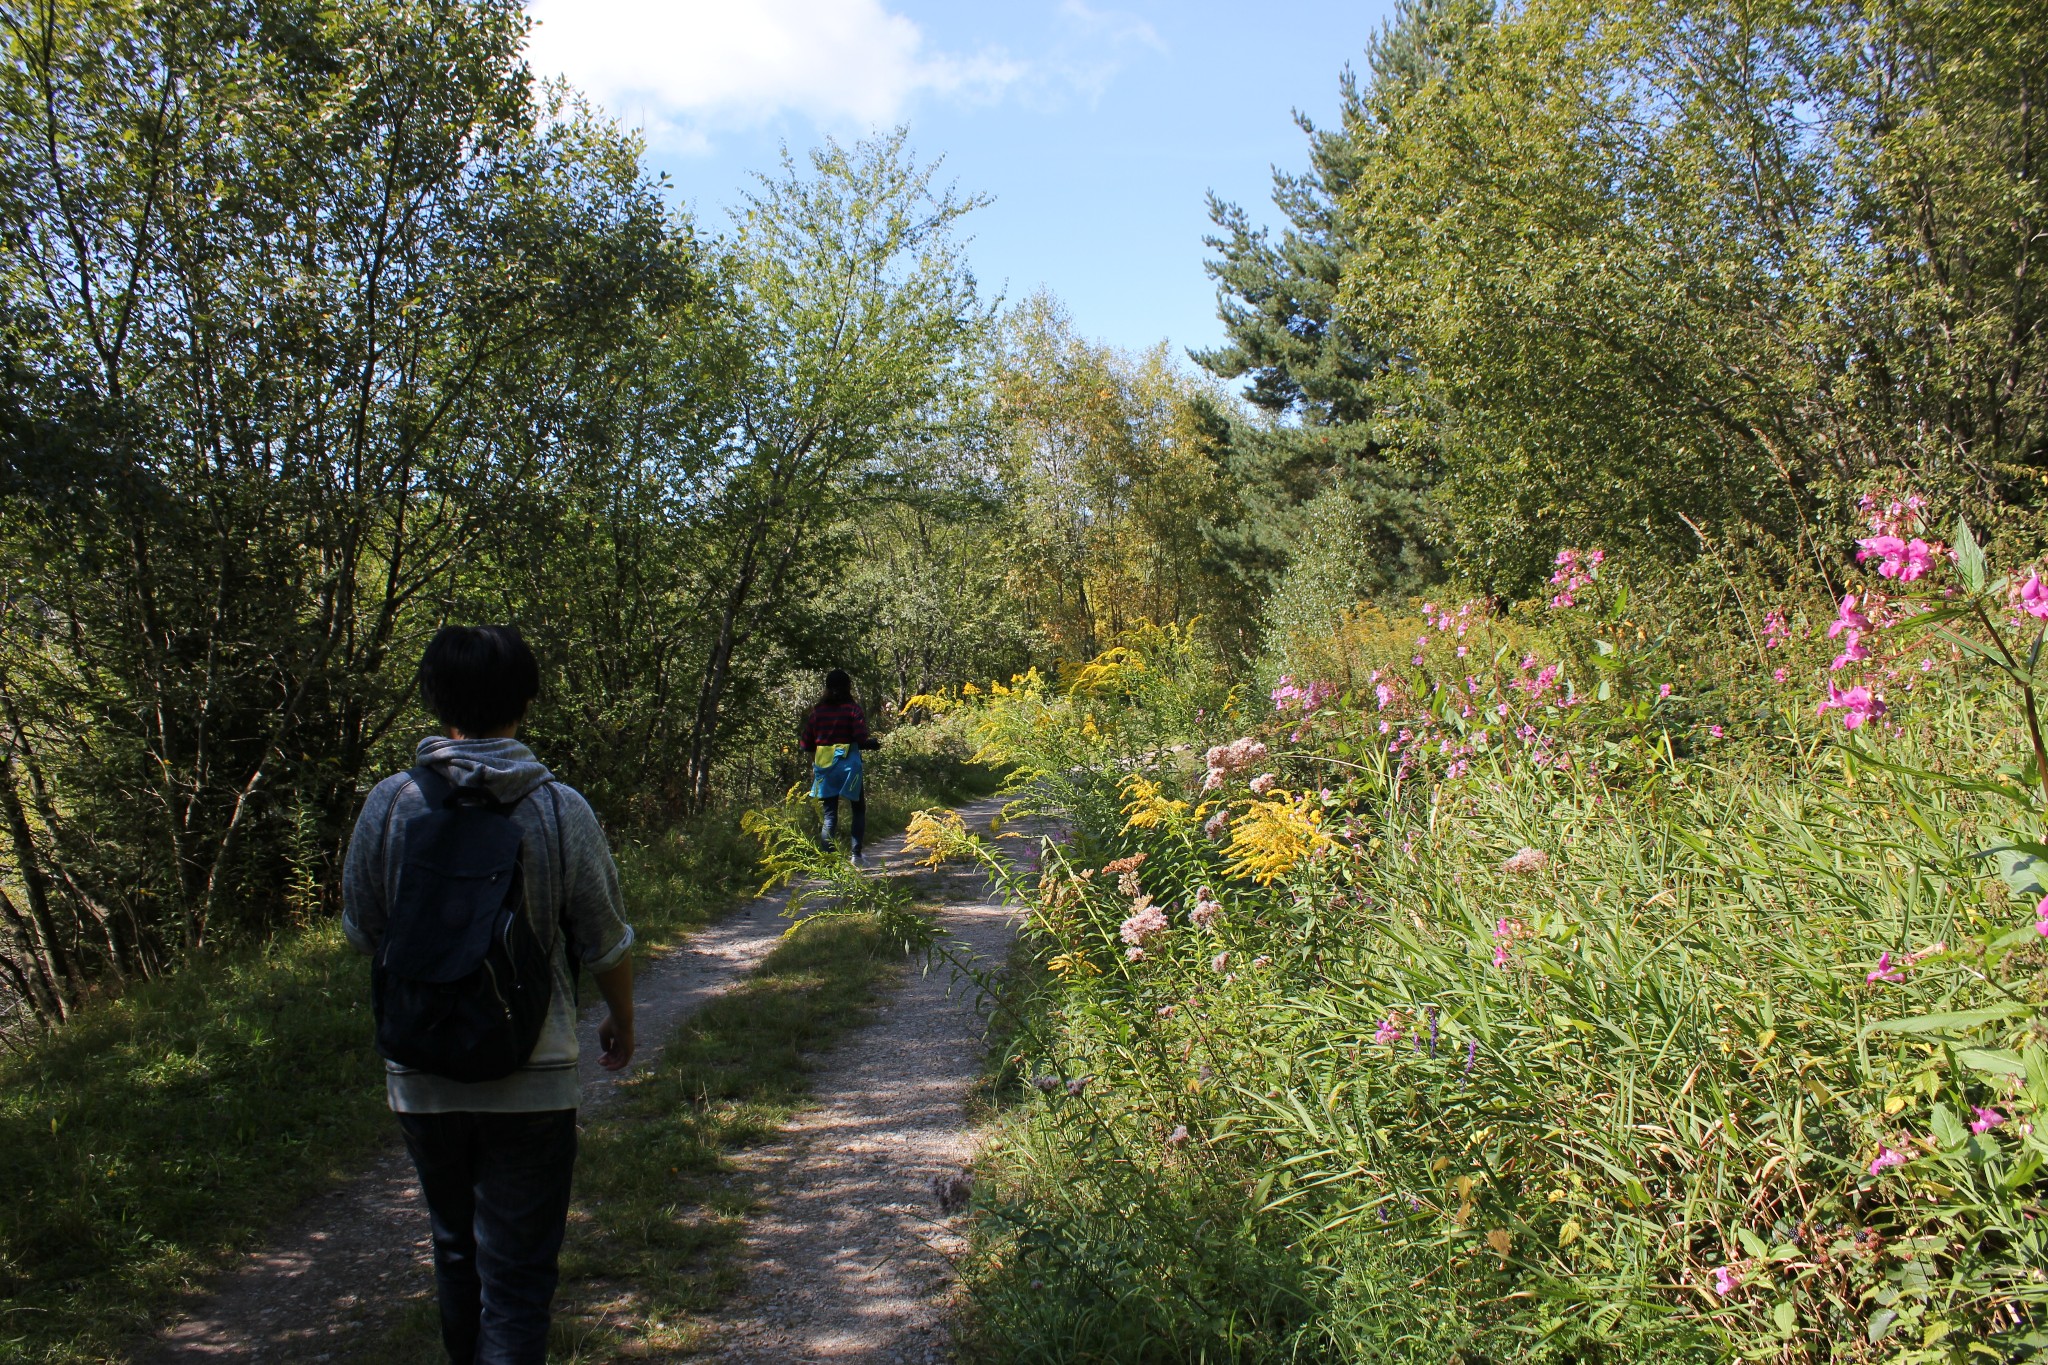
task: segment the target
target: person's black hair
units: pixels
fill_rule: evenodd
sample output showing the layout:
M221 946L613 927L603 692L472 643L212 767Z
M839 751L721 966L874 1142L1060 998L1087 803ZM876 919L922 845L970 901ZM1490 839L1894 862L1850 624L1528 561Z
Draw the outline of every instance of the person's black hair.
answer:
M437 632L423 655L418 674L422 699L446 727L473 736L504 728L521 720L539 690L538 660L515 626L445 626Z
M853 700L853 686L851 677L844 669L834 668L825 675L823 693L820 699L820 704L835 703L844 703Z

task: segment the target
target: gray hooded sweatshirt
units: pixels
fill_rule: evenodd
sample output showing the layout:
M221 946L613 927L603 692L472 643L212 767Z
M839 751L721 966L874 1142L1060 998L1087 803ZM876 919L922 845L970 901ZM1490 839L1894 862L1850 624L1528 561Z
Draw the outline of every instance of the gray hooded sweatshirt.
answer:
M419 743L417 763L437 770L456 786L482 786L499 802L518 802L512 816L522 835L527 912L542 943L554 943L554 987L549 1012L534 1052L522 1069L500 1080L464 1083L386 1062L389 1107L398 1112L536 1112L578 1107L578 1054L568 942L572 938L581 964L594 972L606 971L626 958L634 933L625 921L616 868L595 814L578 792L556 781L526 746L513 739L456 740L434 736ZM409 773L387 777L370 792L355 827L344 867L344 929L352 946L374 956L386 923L404 853L406 824L426 810L426 802Z

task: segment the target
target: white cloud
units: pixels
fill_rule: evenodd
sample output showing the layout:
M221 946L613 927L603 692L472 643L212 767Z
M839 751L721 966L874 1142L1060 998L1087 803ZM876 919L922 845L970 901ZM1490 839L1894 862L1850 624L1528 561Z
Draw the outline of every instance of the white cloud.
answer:
M1030 67L995 48L971 55L933 51L917 23L871 0L533 0L527 57L537 77L563 76L619 117L678 150L702 150L713 127L761 123L785 112L799 112L822 126L877 126L899 121L912 99L926 93L972 100L995 100L1030 74Z
M534 22L526 54L538 78L564 77L616 116L673 152L706 152L717 129L756 126L793 112L828 130L864 130L900 122L916 99L932 96L980 104L1012 98L1036 108L1056 107L1074 96L1096 101L1134 49L1166 50L1157 30L1140 18L1077 0L1060 0L1044 17L1051 25L1044 50L1026 60L993 43L971 53L935 50L918 24L880 0L528 0Z

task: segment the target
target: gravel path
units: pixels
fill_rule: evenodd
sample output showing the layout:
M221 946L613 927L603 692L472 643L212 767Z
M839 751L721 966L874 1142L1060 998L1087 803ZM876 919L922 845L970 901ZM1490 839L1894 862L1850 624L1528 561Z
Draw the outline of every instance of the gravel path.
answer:
M909 979L854 1039L832 1053L812 1086L818 1106L798 1116L783 1140L737 1159L767 1201L765 1211L749 1221L747 1285L711 1327L710 1360L763 1365L802 1362L939 1362L953 1359L945 1326L952 1299L952 1261L964 1247L957 1216L941 1205L963 1203L974 1138L963 1106L984 1065L983 1031L974 980L943 961ZM1017 914L976 873L954 871L941 878L942 933L976 971L1001 967L1014 936ZM1003 804L993 797L960 810L970 829L983 829Z
M767 1212L750 1228L748 1286L714 1328L714 1358L725 1361L934 1361L950 1359L943 1324L950 1297L950 1260L961 1244L953 1219L939 1209L939 1188L961 1177L972 1154L963 1101L980 1072L982 1031L972 982L944 962L907 982L853 1041L835 1053L816 1079L819 1107L799 1116L785 1140L739 1159L767 1200ZM395 1144L366 1173L307 1206L278 1240L233 1271L199 1310L168 1328L142 1357L154 1365L221 1359L277 1362L350 1360L363 1337L432 1289L427 1217L408 1158ZM641 965L636 984L639 1045L633 1069L655 1056L680 1019L756 967L787 926L779 894L761 898ZM999 966L1014 933L1014 911L1000 904L978 874L953 872L939 876L936 894L946 902L941 928L962 955ZM594 1033L602 1008L585 1012L582 1082L585 1108L601 1105L620 1077L597 1068ZM909 874L899 835L872 850L885 875ZM993 797L960 808L970 828L985 828L1003 803Z

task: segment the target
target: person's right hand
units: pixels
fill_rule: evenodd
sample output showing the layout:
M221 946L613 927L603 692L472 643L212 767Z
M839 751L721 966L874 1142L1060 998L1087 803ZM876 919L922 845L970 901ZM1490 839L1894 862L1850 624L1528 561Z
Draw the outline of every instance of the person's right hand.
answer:
M607 1070L618 1071L629 1063L635 1049L634 1021L629 1017L622 1022L616 1015L609 1014L598 1030L598 1039L603 1050L599 1063Z

